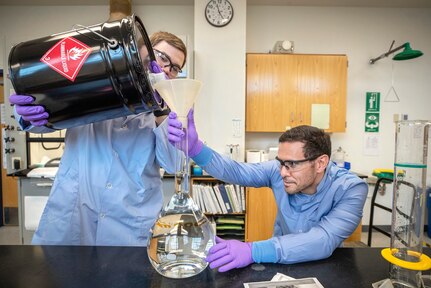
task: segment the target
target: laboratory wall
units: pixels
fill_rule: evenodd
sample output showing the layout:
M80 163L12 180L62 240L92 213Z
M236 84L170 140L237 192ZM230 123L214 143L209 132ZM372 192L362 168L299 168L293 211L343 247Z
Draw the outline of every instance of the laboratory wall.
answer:
M231 0L238 13L226 28L212 28L205 22L202 1L196 0L194 5L136 5L133 9L142 19L149 34L158 30L165 30L187 37L189 49L199 48L199 53L208 48L214 57L219 57L226 61L213 61L203 58L204 53L192 58L193 67L198 67L196 78L202 78L206 87L198 103L198 108L204 111L197 114L197 125L204 140L217 151L224 153L227 145L236 141L241 146L242 156L245 150L250 148L265 149L277 145L279 133L245 133L243 126L240 137L233 137L233 120L238 121L244 125L245 85L244 66L237 70L237 63L245 63L245 53L250 52L269 52L278 40L294 40L294 53L331 54L346 54L349 60L347 102L347 127L345 133L332 134L333 150L340 146L347 152L347 161L351 162L352 170L369 175L374 168L392 168L394 156L394 115L405 114L411 119L431 119L431 36L431 9L336 7L309 7L246 5L247 0ZM71 29L73 24L91 25L105 21L109 12L108 5L79 7L75 6L0 6L0 53L0 66L5 67L7 51L13 43ZM370 65L368 60L388 51L393 40L397 46L409 41L413 49L420 49L425 54L417 59L395 62L389 57ZM367 92L380 92L381 101L379 131L375 133L365 133L365 106ZM393 95L387 94L392 86L400 101L392 103ZM385 193L384 202L390 203L390 193ZM211 38L217 49L205 44ZM234 39L232 29L237 29L238 39ZM205 69L212 71L217 76L209 76ZM367 221L368 212L364 212L364 225ZM245 33L245 45L241 44L243 33ZM243 57L239 62L234 60Z
M245 115L245 84L246 64L245 60L246 50L246 25L247 11L246 0L238 0L232 1L234 9L234 17L228 25L220 28L210 25L205 18L204 13L207 1L195 0L194 13L195 21L194 25L195 51L195 77L204 83L202 91L195 104L195 118L201 139L207 143L214 149L221 153L228 153L231 146L236 148L231 150L238 153L232 153L232 158L242 161L244 152L245 135L244 131Z

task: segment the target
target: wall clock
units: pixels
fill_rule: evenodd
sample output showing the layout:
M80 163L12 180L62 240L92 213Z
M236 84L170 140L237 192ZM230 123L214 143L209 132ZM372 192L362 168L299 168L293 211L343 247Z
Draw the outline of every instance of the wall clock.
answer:
M208 2L205 9L205 16L209 24L210 24L216 27L223 27L229 24L233 18L234 10L232 4L227 0L213 0Z

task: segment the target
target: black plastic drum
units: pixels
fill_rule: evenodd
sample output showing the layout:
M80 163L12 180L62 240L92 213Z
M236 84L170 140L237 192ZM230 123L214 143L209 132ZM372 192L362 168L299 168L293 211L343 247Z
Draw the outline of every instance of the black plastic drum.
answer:
M17 94L31 95L36 98L34 104L44 106L49 115L49 127L61 129L146 111L151 111L159 108L157 102L154 98L153 91L148 76L149 71L142 61L155 59L150 41L141 20L136 16L131 16L118 21L104 23L88 27L80 26L74 30L18 44L11 49L9 56L9 72L12 83Z

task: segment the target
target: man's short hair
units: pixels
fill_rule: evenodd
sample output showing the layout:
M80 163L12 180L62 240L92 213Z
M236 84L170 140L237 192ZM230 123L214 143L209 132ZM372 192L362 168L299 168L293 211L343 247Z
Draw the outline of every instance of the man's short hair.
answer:
M301 125L288 130L281 135L279 139L279 143L290 142L300 142L304 143L303 151L305 159L306 158L316 157L325 154L331 157L331 143L330 136L322 130L316 127L312 126L305 125Z
M184 61L181 66L181 68L183 68L186 62L187 56L187 49L184 43L180 38L173 34L168 32L163 31L159 31L154 33L150 36L150 40L153 47L159 43L163 41L165 41L170 45L176 48L182 52L184 53Z

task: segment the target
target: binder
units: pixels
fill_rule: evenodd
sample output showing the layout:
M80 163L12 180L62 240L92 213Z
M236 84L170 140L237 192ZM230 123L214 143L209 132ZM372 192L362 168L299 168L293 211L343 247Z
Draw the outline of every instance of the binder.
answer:
M228 213L226 207L225 203L224 202L218 187L219 186L215 185L212 187L214 191L214 195L215 194L220 206L222 210L222 213L226 214Z
M220 191L222 197L226 208L228 213L233 213L233 211L228 195L226 190L224 184L219 184L218 187Z
M207 185L206 188L207 194L208 192L209 197L211 200L215 209L213 213L215 214L219 213L223 213L222 209L219 203L212 187L213 186Z
M246 209L246 205L245 196L246 192L245 194L245 189L242 185L240 188L240 192L242 201L242 211L245 211Z
M192 187L193 194L192 197L194 201L198 206L201 211L205 211L202 209L202 205L201 207L199 199L199 194L197 190L197 185L193 184Z
M235 186L234 184L234 189L236 193L236 196L238 200L239 204L239 212L243 212L243 206L241 194L240 189L241 186L237 184Z
M193 194L196 201L202 212L208 212L208 210L205 206L203 196L201 190L201 185L198 185L194 184L193 187Z
M207 213L212 213L212 210L210 204L206 198L205 194L206 194L204 190L204 186L202 185L198 185L199 192L200 196L200 200L204 208L203 212L204 211Z
M209 186L205 185L200 186L202 187L203 195L204 193L205 205L210 209L207 209L208 212L214 214L216 214L218 209L216 207L214 201L213 203L212 195L211 191L206 188Z
M234 187L232 184L228 184L230 185L225 185L226 190L228 193L228 194L230 197L233 208L232 210L235 212L241 212L241 208L240 208L239 204Z

